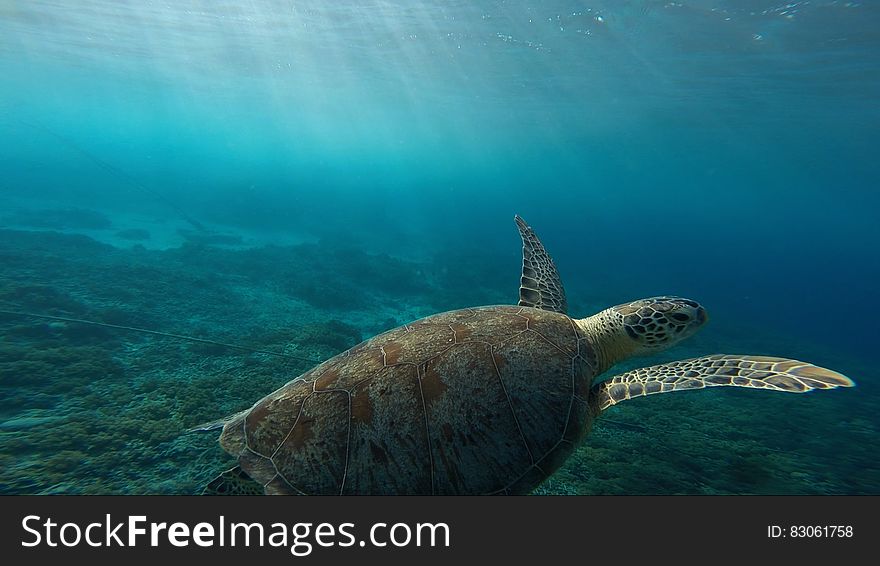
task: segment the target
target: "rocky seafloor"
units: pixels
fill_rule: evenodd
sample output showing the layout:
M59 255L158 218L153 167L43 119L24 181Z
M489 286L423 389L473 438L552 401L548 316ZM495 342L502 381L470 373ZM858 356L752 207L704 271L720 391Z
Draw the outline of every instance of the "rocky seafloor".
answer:
M482 304L510 303L516 296L518 260L514 254L501 258L449 251L418 262L331 243L235 248L223 239L188 237L181 247L150 250L136 243L146 235L136 231L119 235L130 244L116 248L83 235L48 231L0 230L0 309L88 320L192 336L322 360L380 332L434 312ZM240 410L314 365L306 361L69 322L0 314L0 494L193 494L233 460L218 447L216 433L188 433L186 429ZM863 360L844 360L840 369L860 382L856 389L798 396L728 388L639 399L614 408L597 420L587 441L536 493L551 494L880 494L878 388L858 377L874 370ZM705 340L686 343L653 360L632 360L620 369L711 353L706 347L733 352L755 351L763 337L718 328ZM789 355L814 351L822 345L782 344L771 349ZM607 305L574 302L572 311L596 310Z

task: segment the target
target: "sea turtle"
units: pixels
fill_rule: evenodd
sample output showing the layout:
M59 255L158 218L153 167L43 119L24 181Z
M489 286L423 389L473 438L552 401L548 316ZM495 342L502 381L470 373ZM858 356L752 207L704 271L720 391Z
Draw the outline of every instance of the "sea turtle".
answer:
M532 229L519 216L515 217L524 245L519 306L489 306L456 310L430 316L380 334L318 365L255 403L252 407L215 424L223 427L219 442L239 463L207 485L204 493L329 494L527 494L561 466L589 430L593 419L613 404L639 396L714 386L735 386L794 392L853 386L852 380L840 374L808 363L782 358L745 355L715 355L646 367L598 381L598 377L616 363L631 356L658 352L694 334L707 320L706 310L695 301L667 295L620 304L583 319L567 317L566 297L554 264Z

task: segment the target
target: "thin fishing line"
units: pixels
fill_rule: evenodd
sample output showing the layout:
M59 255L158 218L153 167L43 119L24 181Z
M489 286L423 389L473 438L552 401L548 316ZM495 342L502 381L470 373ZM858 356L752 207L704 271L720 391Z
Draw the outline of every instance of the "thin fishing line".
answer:
M209 232L205 226L190 216L182 209L163 195L145 185L127 173L94 155L81 147L69 138L39 123L35 123L17 118L18 123L43 132L55 138L87 158L102 169L152 197L171 209L200 232Z
M290 354L276 352L201 338L141 328L73 318L13 311L0 310L0 314L50 320L96 326L142 333L157 336L225 347L249 352L269 355L300 360L316 364L322 361Z

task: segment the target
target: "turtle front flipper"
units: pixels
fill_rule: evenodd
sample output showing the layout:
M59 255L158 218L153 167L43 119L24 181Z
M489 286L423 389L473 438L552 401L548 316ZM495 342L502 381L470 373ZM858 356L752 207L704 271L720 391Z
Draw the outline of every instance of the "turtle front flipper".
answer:
M638 369L612 377L592 387L591 400L595 411L599 412L622 401L650 394L697 389L715 386L735 386L789 392L802 393L817 389L830 389L838 387L851 387L856 384L845 375L805 362L784 358L744 355L712 355L703 357L679 361Z
M525 222L522 218L516 215L515 220L523 242L523 259L519 305L567 314L567 303L565 293L555 265L551 258L534 232Z
M247 475L239 466L235 467L222 473L209 483L202 492L202 495L264 495L264 490L262 486Z

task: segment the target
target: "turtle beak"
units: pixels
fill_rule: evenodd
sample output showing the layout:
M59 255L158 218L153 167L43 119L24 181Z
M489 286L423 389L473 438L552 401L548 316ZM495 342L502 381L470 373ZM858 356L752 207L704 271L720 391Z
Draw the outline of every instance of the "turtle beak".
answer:
M707 311L701 306L697 310L696 317L697 321L701 324L705 324L709 319Z

